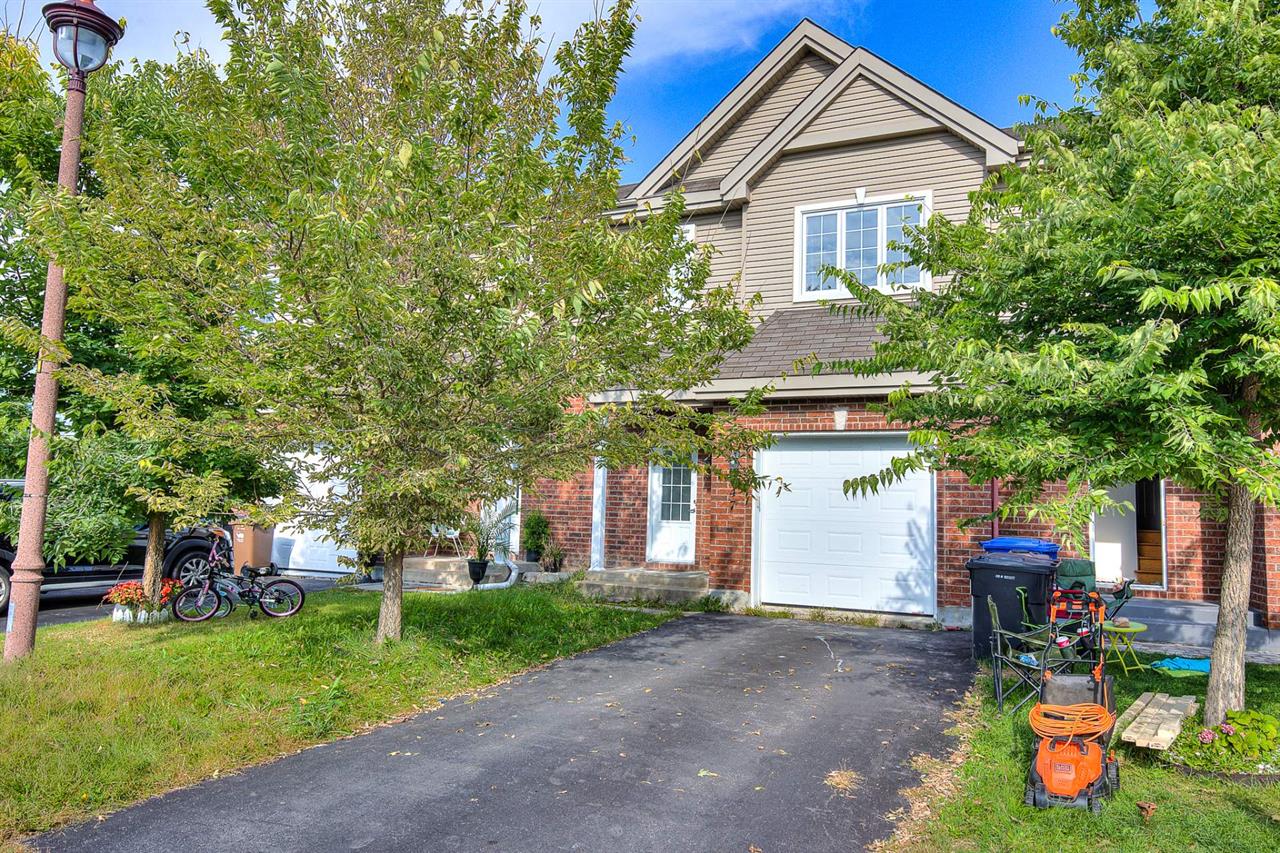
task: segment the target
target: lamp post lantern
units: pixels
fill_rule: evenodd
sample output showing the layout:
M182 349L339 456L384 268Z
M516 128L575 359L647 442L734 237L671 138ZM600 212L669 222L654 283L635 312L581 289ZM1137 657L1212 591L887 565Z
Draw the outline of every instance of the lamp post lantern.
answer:
M34 646L42 573L45 566L42 555L48 493L49 438L54 432L58 388L51 354L42 352L37 364L17 552L14 559L10 605L13 624L5 642L4 657L8 661L29 655ZM104 66L111 49L123 35L123 27L96 7L93 0L68 0L46 4L41 11L53 35L54 56L69 70L63 133L58 175L59 186L72 195L77 191L87 75ZM41 329L41 338L59 343L63 335L67 294L61 267L51 261L48 266Z

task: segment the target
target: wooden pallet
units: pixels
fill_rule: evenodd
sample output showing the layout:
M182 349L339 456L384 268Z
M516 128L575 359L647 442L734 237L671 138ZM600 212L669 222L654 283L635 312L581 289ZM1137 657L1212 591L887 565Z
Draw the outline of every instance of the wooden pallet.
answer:
M1115 731L1119 732L1122 741L1139 747L1160 750L1168 749L1180 732L1183 720L1195 712L1198 707L1195 696L1170 697L1169 694L1145 692L1117 720Z

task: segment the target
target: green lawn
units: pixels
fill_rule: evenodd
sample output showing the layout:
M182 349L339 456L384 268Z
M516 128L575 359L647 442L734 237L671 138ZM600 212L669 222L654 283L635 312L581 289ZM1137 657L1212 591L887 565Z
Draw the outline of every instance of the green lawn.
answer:
M1184 775L1142 750L1116 747L1121 761L1121 790L1099 816L1071 809L1036 810L1021 803L1032 741L1025 708L1004 718L996 717L989 674L977 683L982 696L980 712L968 714L971 756L959 769L958 794L950 791L930 804L931 819L912 822L908 839L890 847L911 850L996 851L1103 851L1192 850L1261 851L1280 850L1280 787L1253 788ZM1208 677L1177 679L1151 672L1126 675L1116 672L1117 706L1122 711L1145 690L1203 697ZM1280 715L1280 666L1248 666L1248 706ZM1135 804L1141 800L1158 806L1147 824ZM1186 723L1198 731L1199 719Z
M434 705L442 698L494 683L534 665L591 648L657 625L674 615L596 606L580 598L568 583L462 595L406 594L404 606L405 641L377 649L371 644L379 596L354 590L334 590L309 595L305 610L293 619L249 621L244 607L223 622L136 628L102 621L41 629L34 657L0 671L0 845L21 835L100 813L155 794Z

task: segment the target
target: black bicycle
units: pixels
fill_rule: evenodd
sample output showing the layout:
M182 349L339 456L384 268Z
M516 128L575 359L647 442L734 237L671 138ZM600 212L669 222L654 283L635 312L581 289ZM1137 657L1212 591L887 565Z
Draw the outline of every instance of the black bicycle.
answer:
M225 531L214 528L208 562L193 573L192 584L175 598L172 607L175 618L185 622L201 622L213 617L229 615L239 603L249 604L249 618L256 618L258 609L270 617L281 618L294 615L301 610L305 601L305 592L299 584L291 580L279 578L264 580L276 576L275 565L260 567L242 566L239 576L231 570L230 552Z

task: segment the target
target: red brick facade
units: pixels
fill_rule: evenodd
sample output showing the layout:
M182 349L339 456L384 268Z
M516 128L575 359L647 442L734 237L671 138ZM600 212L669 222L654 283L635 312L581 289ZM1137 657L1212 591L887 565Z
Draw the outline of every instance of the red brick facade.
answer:
M646 563L648 473L643 467L608 471L604 533L605 566L609 568L698 569L708 572L711 588L751 592L752 501L720 479L703 476L698 482L694 565ZM1167 590L1141 594L1186 600L1216 601L1225 533L1221 522L1201 517L1200 495L1168 482L1165 492ZM939 607L969 607L969 584L964 562L979 550L978 544L991 535L990 525L980 525L962 530L958 523L990 509L990 490L986 484L972 486L958 472L943 471L936 477L936 543ZM570 568L587 567L590 553L593 476L588 470L567 482L543 481L524 498L525 508L538 507L549 517L553 534L566 549ZM780 433L835 432L834 409L847 409L846 432L889 429L882 415L869 410L867 399L815 399L778 402L766 414L744 421L754 428ZM1271 627L1280 627L1280 512L1259 509L1251 605ZM1051 536L1047 525L1021 520L1003 520L999 532L1005 535ZM746 457L739 464L753 464Z

